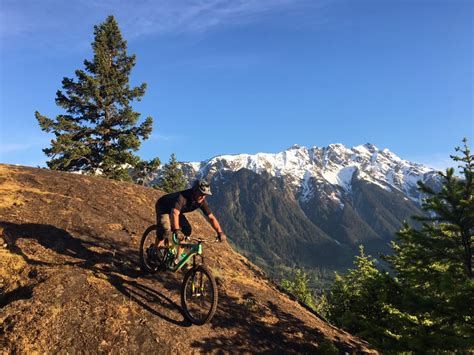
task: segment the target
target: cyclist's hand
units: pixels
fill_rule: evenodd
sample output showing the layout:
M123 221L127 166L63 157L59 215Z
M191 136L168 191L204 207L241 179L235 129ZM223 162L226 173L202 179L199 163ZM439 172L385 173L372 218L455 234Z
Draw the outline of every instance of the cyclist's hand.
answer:
M181 241L185 240L186 237L185 236L181 230L179 229L177 230L175 230L174 233L176 233L176 236L179 241Z
M225 233L221 232L219 233L218 234L216 240L220 242L223 242L227 240L227 235L226 237Z

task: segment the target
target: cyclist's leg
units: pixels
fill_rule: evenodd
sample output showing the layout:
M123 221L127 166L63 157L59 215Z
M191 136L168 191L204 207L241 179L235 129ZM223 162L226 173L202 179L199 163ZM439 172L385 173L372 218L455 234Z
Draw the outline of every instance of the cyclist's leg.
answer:
M190 236L192 232L192 230L191 226L189 222L183 213L182 212L179 216L179 223L182 233L186 236ZM180 256L184 252L184 248L180 247L178 247L178 254L176 255ZM179 241L182 242L182 240Z
M180 226L182 231L185 236L190 236L192 232L192 228L191 225L188 220L183 213L179 215L179 220Z
M157 226L157 230L155 244L156 247L162 247L165 243L165 239L170 237L169 236L171 235L171 231L170 218L169 214L163 212L158 204L156 206Z

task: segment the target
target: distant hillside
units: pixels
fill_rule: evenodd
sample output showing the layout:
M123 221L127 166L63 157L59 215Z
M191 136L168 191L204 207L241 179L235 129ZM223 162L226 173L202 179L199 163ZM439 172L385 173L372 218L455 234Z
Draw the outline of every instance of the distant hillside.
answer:
M189 181L197 177L203 177L211 181L215 193L209 199L211 206L228 231L233 243L254 261L272 271L275 265L298 266L331 270L344 269L351 265L360 244L364 245L367 251L375 256L391 253L390 243L405 221L410 221L410 216L424 214L419 205L423 197L417 189L417 181L421 180L435 188L439 183L437 172L425 166L404 160L387 149L380 149L370 143L351 148L338 144L333 144L323 148L294 146L282 152L274 154L261 153L218 156L202 162L182 164L182 168Z
M155 190L105 179L24 167L0 165L0 348L7 353L106 352L141 353L240 352L323 353L322 347L331 342L343 353L371 352L366 343L328 324L278 290L265 276L261 270L225 244L216 244L205 248L206 261L218 279L219 303L217 312L210 324L200 327L188 324L182 314L179 298L179 287L183 274L162 273L155 276L145 276L140 273L137 263L138 243L144 229L154 222L154 202L162 194ZM214 235L199 213L193 213L190 217L197 235ZM319 234L313 242L326 243L327 237L314 227ZM299 218L299 211L292 218Z
M322 266L335 267L343 265L350 266L352 259L352 254L350 249L337 243L307 217L302 209L290 193L277 184L275 180L255 173L246 169L242 169L236 172L225 172L213 181L213 195L209 199L214 212L223 223L234 244L239 248L258 261L262 259L259 264L267 265L267 269L271 269L280 265L317 267Z

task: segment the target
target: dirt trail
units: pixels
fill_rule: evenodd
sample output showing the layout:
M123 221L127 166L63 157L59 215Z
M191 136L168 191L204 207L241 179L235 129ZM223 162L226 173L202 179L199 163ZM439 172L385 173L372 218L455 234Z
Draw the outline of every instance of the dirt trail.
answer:
M166 273L143 276L138 267L138 244L142 233L147 226L154 223L154 203L161 193L155 190L99 178L0 164L0 349L9 352L117 352L123 353L152 352L272 352L327 353L333 343L340 353L373 352L365 342L328 324L276 289L262 271L224 243L205 247L206 262L218 280L219 298L218 310L210 323L202 327L190 325L184 318L180 305L179 290L183 275ZM213 232L199 213L190 215L194 235L213 236Z

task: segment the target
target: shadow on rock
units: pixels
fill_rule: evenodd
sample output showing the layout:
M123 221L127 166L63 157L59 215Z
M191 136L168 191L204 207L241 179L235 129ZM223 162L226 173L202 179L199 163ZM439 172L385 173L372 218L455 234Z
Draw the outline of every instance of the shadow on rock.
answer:
M147 286L134 281L128 281L116 275L109 275L109 282L113 285L124 295L152 314L161 318L175 325L188 327L192 325L185 317L181 307L163 294ZM167 313L177 313L181 316L182 320L176 320L162 313L163 309Z
M84 264L82 266L87 267L91 267L103 257L101 254L89 250L85 245L94 246L98 245L91 242L86 242L74 237L66 231L51 225L39 224L18 224L6 222L0 222L0 226L3 230L3 234L10 250L15 253L23 257L28 264L37 265L53 265L57 264L43 261L34 260L28 257L17 244L18 239L36 240L42 246L59 254L78 259L82 259ZM65 264L76 264L72 262Z
M136 254L119 251L113 246L113 251L108 251L109 243L100 242L75 237L65 230L51 225L29 223L25 224L18 224L7 222L0 222L0 227L3 231L3 235L10 251L20 256L30 265L45 266L72 265L104 275L110 284L116 288L122 294L154 315L176 325L186 327L191 324L185 320L181 308L169 298L159 292L137 282L127 280L121 276L136 278L144 276L139 270ZM31 259L18 244L19 239L36 241L42 246L64 256L71 257L80 261L58 261L57 259L52 262ZM1 305L5 305L12 300L31 296L31 289L24 289L2 297ZM176 277L163 276L163 286L168 289L179 289L179 284ZM183 320L175 320L168 315L173 312L179 314ZM106 248L104 252L100 253L90 249L94 247Z
M308 327L302 321L291 314L280 309L276 304L269 302L265 305L257 303L252 294L248 293L241 299L224 294L220 295L218 309L219 315L213 318L211 322L213 328L231 331L227 337L221 335L214 337L209 337L202 340L193 342L191 346L202 352L245 352L255 348L264 353L285 352L308 353L318 353L318 345L325 339L324 335L316 329Z
M32 297L33 293L33 289L35 285L28 285L24 286L21 286L12 291L8 292L4 294L0 292L0 309L4 307L10 303L11 302L22 299L28 299Z

